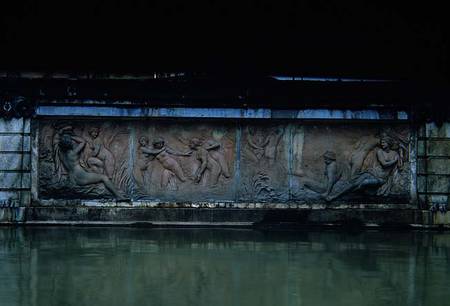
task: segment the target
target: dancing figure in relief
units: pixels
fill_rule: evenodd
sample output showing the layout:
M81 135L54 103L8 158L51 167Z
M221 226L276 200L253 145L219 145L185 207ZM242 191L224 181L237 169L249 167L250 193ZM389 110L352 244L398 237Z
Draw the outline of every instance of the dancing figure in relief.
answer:
M152 142L153 148L141 147L141 151L149 156L150 160L157 159L164 169L161 176L161 187L166 188L170 186L174 188L173 177L176 176L181 182L185 182L187 180L183 172L181 167L177 161L171 156L181 156L185 157L190 156L193 152L179 152L166 146L164 138L159 137Z

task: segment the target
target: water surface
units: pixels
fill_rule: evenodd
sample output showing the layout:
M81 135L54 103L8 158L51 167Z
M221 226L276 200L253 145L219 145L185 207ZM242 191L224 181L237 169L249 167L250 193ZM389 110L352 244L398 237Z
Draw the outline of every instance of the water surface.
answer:
M260 306L267 305L281 306L288 305L450 305L450 233L404 232L366 232L355 234L331 231L311 232L265 232L248 230L190 229L86 228L55 227L45 228L16 228L2 227L0 231L0 305L43 305L47 306L80 305L162 305L166 306L187 305L203 306L238 305Z

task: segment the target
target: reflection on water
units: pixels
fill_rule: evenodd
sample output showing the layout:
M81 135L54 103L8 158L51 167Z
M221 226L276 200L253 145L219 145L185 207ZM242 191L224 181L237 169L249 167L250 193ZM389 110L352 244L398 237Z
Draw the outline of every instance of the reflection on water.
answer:
M223 230L199 229L195 230L112 228L6 228L0 228L0 305L97 305L209 305L278 305L450 305L450 233L396 232L366 232L358 234L349 234L337 232L263 232L247 230Z

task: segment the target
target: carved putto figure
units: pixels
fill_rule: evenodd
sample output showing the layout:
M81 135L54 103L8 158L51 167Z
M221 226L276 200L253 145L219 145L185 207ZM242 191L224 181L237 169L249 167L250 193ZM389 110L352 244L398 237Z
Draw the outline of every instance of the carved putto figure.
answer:
M150 155L149 154L144 152L144 149L149 149L149 141L148 137L144 136L143 136L139 138L138 145L138 155L136 163L142 183L146 186L149 184L151 175L147 172L149 172Z
M230 178L231 175L224 155L221 151L221 145L218 141L214 140L210 139L212 140L208 140L205 144L205 148L208 152L211 157L216 161L217 161L221 168L221 174L226 178Z
M179 152L166 146L164 138L159 137L154 140L152 144L154 148L141 147L141 151L149 156L150 160L157 159L161 165L164 169L161 176L161 188L177 188L174 180L174 176L178 178L181 182L185 182L187 180L179 163L171 156L181 156L185 157L190 156L193 152Z
M220 175L222 171L221 166L218 161L211 156L206 148L202 147L203 143L200 139L196 138L192 138L189 143L190 149L194 151L196 160L198 160L200 164L196 170L194 176L194 182L198 184L203 180L204 184L206 184L206 181L209 180L209 184L213 186L217 185ZM209 174L207 179L205 175L206 171Z
M104 145L103 140L99 136L101 130L97 127L93 127L88 131L89 137L87 148L87 153L86 164L93 172L102 174L103 173L107 175L110 180L112 180L115 166L115 161L114 156L108 148Z

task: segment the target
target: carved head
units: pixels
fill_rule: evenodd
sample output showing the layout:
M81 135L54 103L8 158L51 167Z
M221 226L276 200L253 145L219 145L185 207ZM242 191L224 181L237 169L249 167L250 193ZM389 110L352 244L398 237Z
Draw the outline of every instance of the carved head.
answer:
M90 129L88 133L89 133L90 136L94 139L98 137L99 133L99 128L95 127L94 127Z
M159 149L163 148L165 144L165 142L163 138L162 137L158 137L154 139L152 143L154 148Z
M331 151L326 151L323 155L324 161L326 164L330 164L331 162L336 161L336 156L335 152Z
M59 146L61 150L61 151L66 152L73 149L73 144L71 136L67 134L63 134L59 142Z
M148 145L149 141L149 140L146 136L142 136L141 138L140 136L139 143L140 145L145 147L146 146Z
M189 145L190 149L195 149L201 146L202 145L202 141L200 139L196 138L192 138L189 142Z
M393 143L393 139L388 136L384 135L380 138L380 145L382 149L388 149L392 147L394 142Z

